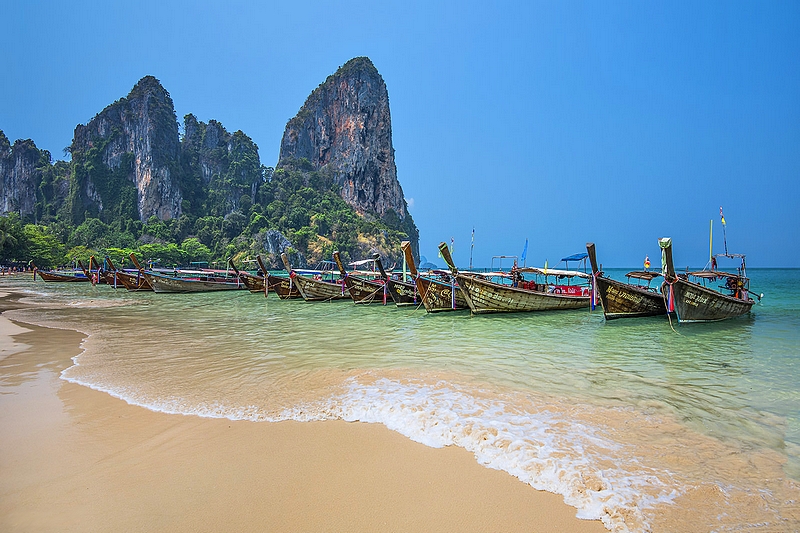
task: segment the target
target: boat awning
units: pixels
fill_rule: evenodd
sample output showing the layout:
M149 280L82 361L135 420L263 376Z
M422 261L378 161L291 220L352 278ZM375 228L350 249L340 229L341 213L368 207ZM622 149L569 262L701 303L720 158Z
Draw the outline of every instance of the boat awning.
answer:
M524 273L531 273L549 276L568 277L579 277L589 279L592 275L582 272L547 268L547 269L535 267L525 267L518 270Z
M661 276L661 272L647 271L633 271L626 274L627 277L632 278L645 280L650 281L655 278Z
M571 261L580 261L587 258L588 254L584 252L580 253L569 256L565 258L563 258L560 260L566 262Z
M352 270L347 272L348 275L353 275L371 277L380 277L381 275L379 272L370 270Z
M463 274L477 275L487 277L511 277L510 272L506 271L493 271L491 272L479 272L475 273L467 272L460 272Z
M347 264L352 267L357 267L372 263L376 262L375 261L374 259L367 259L363 260L355 261Z
M703 271L688 272L688 276L689 275L699 278L705 279L728 278L737 278L742 277L737 274L728 272L720 271L711 271L705 270Z

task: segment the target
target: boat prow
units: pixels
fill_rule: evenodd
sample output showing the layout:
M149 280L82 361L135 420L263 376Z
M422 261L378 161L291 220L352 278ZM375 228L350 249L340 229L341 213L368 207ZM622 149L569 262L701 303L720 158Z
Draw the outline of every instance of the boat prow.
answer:
M684 323L717 321L737 317L749 313L755 302L749 295L749 279L746 277L744 255L723 254L729 257L741 258L741 266L736 274L718 271L689 272L680 276L675 273L672 256L672 243L670 238L661 238L658 242L664 253L666 271L661 290L665 298L667 309L671 312L675 312L679 322ZM729 293L725 294L706 285L706 281L713 283L725 279L725 284L721 288ZM703 280L703 284L689 280L691 279Z
M592 268L594 289L602 305L604 316L607 320L626 318L666 315L666 309L662 295L648 285L653 280L661 275L656 272L631 272L627 274L628 279L647 280L647 287L608 278L598 267L594 243L586 243L587 251Z

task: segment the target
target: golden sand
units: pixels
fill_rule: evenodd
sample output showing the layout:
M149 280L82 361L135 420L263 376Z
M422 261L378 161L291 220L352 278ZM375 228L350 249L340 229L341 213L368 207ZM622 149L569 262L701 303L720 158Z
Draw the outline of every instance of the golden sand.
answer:
M506 473L481 467L470 453L460 448L433 449L411 441L379 425L346 422L258 423L162 414L131 405L103 393L58 379L61 371L72 364L71 358L80 352L81 333L16 323L0 318L0 532L185 531L410 531L605 532L601 522L579 520L559 496L534 490ZM9 294L0 304L2 309L18 306Z

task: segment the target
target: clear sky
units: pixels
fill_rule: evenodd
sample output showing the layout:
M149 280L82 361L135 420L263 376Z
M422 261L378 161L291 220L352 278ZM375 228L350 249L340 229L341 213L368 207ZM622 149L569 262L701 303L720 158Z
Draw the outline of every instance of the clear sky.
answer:
M420 232L420 253L438 264L436 244L454 238L456 263L469 264L471 230L475 229L474 264L488 266L493 255L520 255L528 238L527 264L555 266L560 258L584 250L586 241L594 241L604 266L639 267L647 254L658 265L658 237L672 236L677 266L702 266L708 259L709 220L714 220L714 252L723 251L719 207L724 206L729 251L748 254L748 266L800 266L800 227L797 204L800 197L800 1L644 2L455 2L413 1L151 2L2 2L0 10L0 127L11 140L30 138L60 159L76 127L128 92L143 75L155 75L172 95L179 120L188 112L205 121L216 118L230 131L242 130L258 144L263 164L275 165L285 123L296 114L310 92L351 57L369 56L388 85L398 176Z

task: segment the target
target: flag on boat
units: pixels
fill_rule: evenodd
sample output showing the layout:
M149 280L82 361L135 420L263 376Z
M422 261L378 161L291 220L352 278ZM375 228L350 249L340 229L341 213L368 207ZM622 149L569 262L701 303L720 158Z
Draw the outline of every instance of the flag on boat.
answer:
M649 256L646 256L644 263L644 267L646 271L647 270L650 268L651 264L649 258Z
M522 261L524 262L526 259L527 252L528 246L528 239L526 239L523 251L521 257Z
M720 208L720 212L721 222L724 227L726 224L725 218L723 213L723 209L721 205Z

